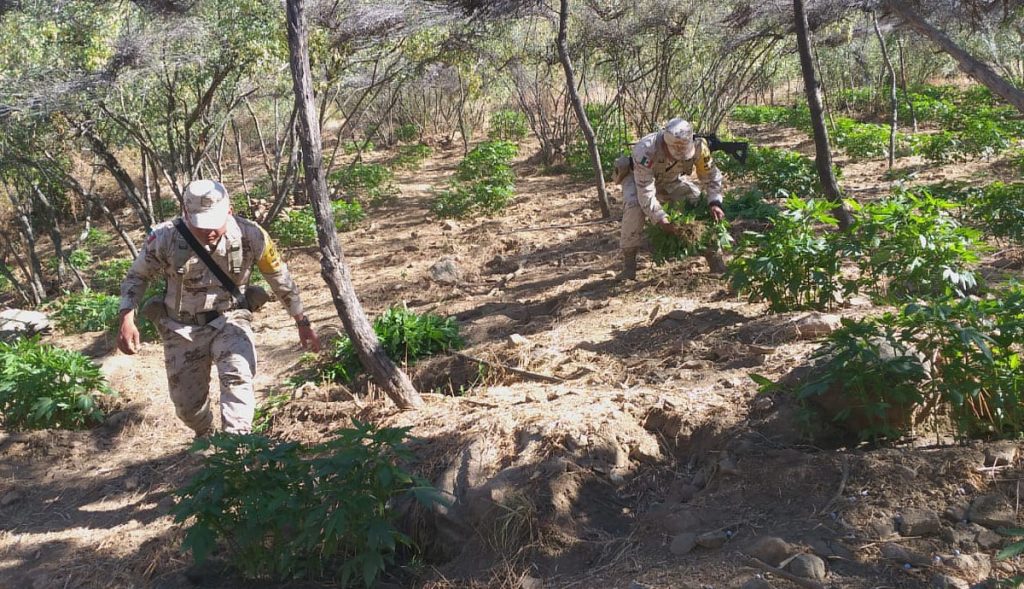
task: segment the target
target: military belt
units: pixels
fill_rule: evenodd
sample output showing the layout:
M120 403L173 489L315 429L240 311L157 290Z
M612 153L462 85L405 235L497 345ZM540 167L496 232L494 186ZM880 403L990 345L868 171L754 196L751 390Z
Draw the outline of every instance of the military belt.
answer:
M209 311L194 314L190 313L179 313L179 320L185 323L198 326L203 326L211 323L223 315L221 311Z

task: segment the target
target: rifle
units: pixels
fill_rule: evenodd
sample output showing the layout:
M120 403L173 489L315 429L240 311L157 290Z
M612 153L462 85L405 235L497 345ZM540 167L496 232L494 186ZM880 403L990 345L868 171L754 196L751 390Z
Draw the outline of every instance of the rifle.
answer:
M708 144L710 151L723 151L732 156L741 163L745 165L750 144L747 142L728 142L720 140L714 132L709 134L695 134L694 136L704 139Z

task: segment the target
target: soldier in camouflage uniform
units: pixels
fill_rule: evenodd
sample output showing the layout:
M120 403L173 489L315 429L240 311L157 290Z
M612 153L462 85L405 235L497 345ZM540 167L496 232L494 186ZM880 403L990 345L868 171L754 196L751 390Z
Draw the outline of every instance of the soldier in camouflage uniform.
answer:
M220 380L220 398L223 430L230 433L250 432L255 406L253 383L257 360L251 324L252 313L240 304L209 269L170 221L155 227L121 285L119 349L126 354L135 354L139 346L139 333L134 321L134 315L149 282L164 277L168 282L157 324L163 340L170 396L179 418L200 437L214 430L209 398L211 366L216 363ZM189 184L185 191L183 221L200 245L207 248L213 260L243 292L255 264L289 314L295 319L301 345L315 351L319 349L319 340L304 313L298 289L268 234L258 224L232 215L227 191L218 181L198 180Z
M631 158L621 157L616 163L616 181L622 184L624 205L621 233L621 244L624 260L622 279L635 280L637 252L643 243L643 229L645 217L666 231L676 233L676 229L663 210L658 197L674 201L685 201L696 205L703 190L712 216L716 221L725 219L722 207L723 189L723 176L714 163L707 143L702 138L695 138L691 124L681 119L672 119L663 130L644 137L634 145ZM705 253L712 271L721 274L725 269L720 249L716 248ZM702 187L697 186L688 176L695 170Z

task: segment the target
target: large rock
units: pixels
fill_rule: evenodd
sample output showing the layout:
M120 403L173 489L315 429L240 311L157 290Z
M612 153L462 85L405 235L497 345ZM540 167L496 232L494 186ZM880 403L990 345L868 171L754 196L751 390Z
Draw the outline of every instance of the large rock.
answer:
M1008 503L1005 498L999 495L983 495L974 499L968 511L968 520L989 528L1013 527L1017 524L1013 509Z
M676 536L673 539L670 546L670 552L675 555L679 556L687 554L693 550L697 545L697 536L692 533L684 533Z
M939 533L941 525L938 515L931 510L915 508L908 508L902 512L899 522L900 533L904 536L924 536Z
M778 537L760 537L753 542L746 550L747 554L762 561L776 568L783 561L796 551L790 544Z
M1019 447L1015 442L1009 441L996 442L985 448L984 452L985 456L985 466L993 467L994 466L1004 466L1011 465L1017 460Z
M461 271L454 258L449 256L445 256L433 264L430 268L430 274L432 279L436 282L447 285L453 285L459 283L462 278Z
M990 558L985 554L980 553L976 554L962 554L956 555L948 561L949 566L955 569L962 576L968 579L979 580L986 578L991 573L992 565Z
M817 339L829 335L841 326L841 317L838 315L813 312L792 320L778 329L773 336L778 341L787 341L803 339Z
M30 336L48 331L51 327L51 323L47 315L37 311L22 310L13 308L0 311L0 339L6 341L19 336Z
M936 574L931 581L931 587L934 589L970 589L970 584L962 579L948 575L942 574Z
M740 589L775 589L773 585L766 580L762 578L758 577L753 577L745 582Z
M824 561L820 558L812 554L802 554L793 558L786 567L794 575L805 578L818 581L824 580L826 576L826 569Z
M907 564L916 567L930 566L932 562L931 558L927 555L916 552L895 543L887 543L880 546L880 552L883 557L895 563L900 566Z
M711 549L719 548L727 542L729 538L728 534L724 531L712 531L699 535L696 540L698 545Z

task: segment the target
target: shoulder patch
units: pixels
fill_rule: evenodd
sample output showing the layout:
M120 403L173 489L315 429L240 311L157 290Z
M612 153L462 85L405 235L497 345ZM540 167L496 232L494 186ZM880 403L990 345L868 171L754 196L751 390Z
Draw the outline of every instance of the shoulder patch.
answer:
M639 165L649 169L653 168L654 161L650 157L645 155L640 160L638 163Z

